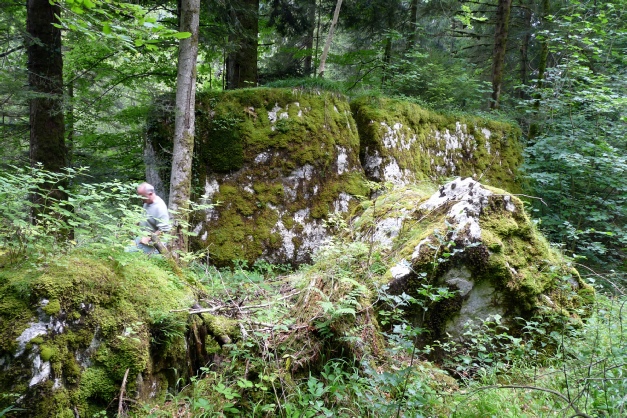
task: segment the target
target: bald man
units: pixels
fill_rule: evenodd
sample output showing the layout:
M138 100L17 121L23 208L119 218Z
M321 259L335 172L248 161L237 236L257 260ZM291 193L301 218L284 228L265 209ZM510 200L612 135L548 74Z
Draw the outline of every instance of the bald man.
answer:
M137 187L137 194L143 199L143 207L146 213L146 220L140 224L147 233L147 235L141 237L136 240L137 246L147 253L153 253L156 251L151 238L154 233L158 236L171 230L171 225L169 221L169 216L166 204L160 197L155 194L154 186L144 182Z

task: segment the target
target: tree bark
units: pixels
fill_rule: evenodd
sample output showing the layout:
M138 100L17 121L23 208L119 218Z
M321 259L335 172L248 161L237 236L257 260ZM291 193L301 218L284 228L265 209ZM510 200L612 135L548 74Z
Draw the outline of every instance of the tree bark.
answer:
M65 134L63 100L63 60L61 46L61 30L52 24L59 22L55 16L60 15L60 6L50 4L49 0L27 0L27 29L28 81L32 96L29 101L30 113L30 149L29 159L32 167L38 166L51 172L61 172L67 165L68 154L65 141ZM67 200L67 195L60 186L66 186L65 182L59 183L47 182L40 186L44 189L34 193L29 197L33 205L30 212L31 223L37 224L40 220L40 215L48 212L54 217L63 217L51 210L49 205L59 202L62 206ZM62 228L54 233L68 240L73 237L73 230ZM72 210L69 206L65 210Z
M318 77L322 78L324 75L326 61L328 53L333 37L334 30L338 20L339 16L340 9L342 4L342 0L337 0L336 6L334 12L333 18L330 26L329 31L320 61L318 71Z
M181 40L179 46L175 117L175 126L169 199L169 208L173 215L173 221L175 240L173 247L182 250L187 250L187 239L182 230L188 220L188 207L191 190L192 157L194 145L195 114L196 66L198 51L198 43L200 0L182 0L181 5L180 31L185 32L190 32L192 36Z
M316 24L316 4L315 0L310 0L307 6L307 32L305 41L304 46L308 52L304 59L303 72L304 77L311 77L313 70L313 53L315 32Z
M541 48L538 67L538 90L542 89L543 85L543 81L546 70L549 51L547 38L544 38L541 44ZM543 0L542 21L543 24L546 23L546 18L550 12L550 5L549 0ZM539 101L536 101L537 105L539 106Z
M490 109L498 109L503 80L504 65L509 27L510 14L511 10L512 0L499 0L496 15L496 22L495 39L493 53L492 78L492 99L490 103Z
M408 35L409 39L407 45L407 52L411 53L413 49L414 49L418 42L418 10L419 0L411 0L410 12L409 33Z
M391 80L391 70L392 56L393 40L391 34L388 34L386 37L383 60L383 68L381 80L382 88ZM387 30L393 30L395 21L395 15L394 10L391 6L387 11Z
M60 7L56 5L51 5L49 0L28 0L27 5L28 59L29 86L34 96L30 100L30 162L33 167L40 162L44 169L57 172L67 165L67 151L65 143L64 111L63 106L63 63L61 47L61 30L52 25L57 22L55 15L60 15Z
M257 86L258 74L257 56L258 54L258 22L259 0L240 0L242 1L233 2L231 15L233 22L232 24L236 27L236 34L229 36L229 43L237 46L236 50L228 54L226 61L226 89L233 89Z
M546 71L548 57L549 53L548 42L546 38L541 41L540 53L538 65L538 73L536 91L534 103L534 110L533 115L534 119L529 128L529 139L532 140L540 133L540 126L538 120L538 116L540 108L540 101L541 101L544 76ZM546 18L550 12L550 5L549 0L543 0L542 5L542 12L541 23L546 25Z
M520 54L521 52L520 61L520 77L521 85L525 87L529 85L528 73L529 61L529 47L531 38L532 24L532 13L530 9L523 9L524 20L525 24L525 32L521 41ZM523 99L527 98L527 92L523 87L519 92L519 97Z

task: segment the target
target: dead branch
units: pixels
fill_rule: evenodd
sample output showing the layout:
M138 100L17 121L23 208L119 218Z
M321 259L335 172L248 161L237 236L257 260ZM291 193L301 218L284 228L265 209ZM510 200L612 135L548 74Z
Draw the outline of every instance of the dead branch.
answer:
M121 386L119 397L118 410L118 415L117 413L118 418L122 417L123 412L124 396L125 389L127 381L128 375L130 369L128 367L125 372Z

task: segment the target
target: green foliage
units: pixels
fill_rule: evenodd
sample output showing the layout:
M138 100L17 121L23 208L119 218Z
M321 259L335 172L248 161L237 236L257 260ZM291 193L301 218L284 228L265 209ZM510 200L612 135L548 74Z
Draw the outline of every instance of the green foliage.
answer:
M622 372L627 354L623 307L626 302L625 294L615 296L599 296L590 317L584 320L583 326L573 327L566 322L557 327L555 322L549 318L539 317L527 322L524 334L518 339L502 333L490 333L486 336L483 326L470 334L476 342L475 349L480 349L486 344L502 344L505 336L509 340L499 355L500 360L507 360L507 366L496 359L489 364L485 362L479 376L464 381L469 395L454 395L458 402L453 417L471 417L488 414L510 417L521 416L528 410L549 412L564 409L582 416L623 416L626 406L624 396L627 380Z
M627 107L626 84L624 74L625 56L616 45L625 45L625 20L619 18L618 9L624 9L624 1L605 2L591 9L587 2L574 1L567 4L569 12L562 16L552 18L553 27L542 34L543 39L550 40L549 47L551 53L562 57L557 65L548 69L542 82L542 89L533 91L533 98L526 103L526 118L530 126L530 142L526 152L526 171L534 194L544 200L532 202L542 222L542 227L554 241L564 243L564 249L573 254L587 257L590 262L598 265L608 262L614 266L626 257L623 249L627 243L627 232L625 228L627 216L627 187L623 179L627 173L626 142L627 132L625 118Z
M448 55L433 51L424 53L414 53L408 56L400 57L385 67L394 75L385 83L385 92L391 95L407 97L420 101L420 105L425 105L432 109L447 110L479 111L485 102L484 98L491 89L489 83L482 81L478 76L480 69L462 60L454 58Z
M54 0L66 11L61 17L61 24L54 25L65 30L80 32L93 40L102 38L120 42L127 48L134 51L143 46L148 51L157 50L160 43L165 39L183 39L192 35L190 33L174 30L163 24L161 16L153 11L145 9L141 4L112 0ZM128 24L125 20L132 16L132 23Z
M332 80L321 78L313 78L307 77L305 78L286 78L270 82L265 84L266 87L281 88L299 88L308 91L322 90L327 91L344 93L344 94L348 93L346 88L346 84L340 81Z
M26 256L44 257L51 252L65 251L75 246L97 248L118 249L126 247L133 236L133 232L139 232L135 224L142 218L141 207L136 200L134 186L114 181L93 185L87 184L65 187L61 185L70 183L78 176L85 173L85 169L74 170L69 168L63 173L51 173L36 167L30 169L16 168L0 175L0 252L11 263L16 262ZM37 196L43 203L43 207L38 207L35 219L31 218L34 207L31 196ZM51 193L46 184L51 184L66 195L67 199L60 198ZM73 239L67 240L67 231L73 231Z

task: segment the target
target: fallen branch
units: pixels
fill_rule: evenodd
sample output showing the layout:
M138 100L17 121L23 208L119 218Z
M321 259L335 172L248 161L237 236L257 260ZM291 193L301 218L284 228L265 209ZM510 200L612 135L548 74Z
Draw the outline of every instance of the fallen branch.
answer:
M123 410L124 398L124 394L127 381L128 375L130 369L128 367L125 372L121 386L119 397L118 410L118 415L117 413L118 418L122 417Z
M234 304L235 303L217 306L210 308L188 309L181 309L171 310L168 312L188 312L189 314L210 313L216 312L221 310L230 309L237 309L241 311L257 309L265 307L270 306L275 303L282 300L288 299L301 293L302 292L298 291L276 299L272 301L267 303L255 305L241 306Z

